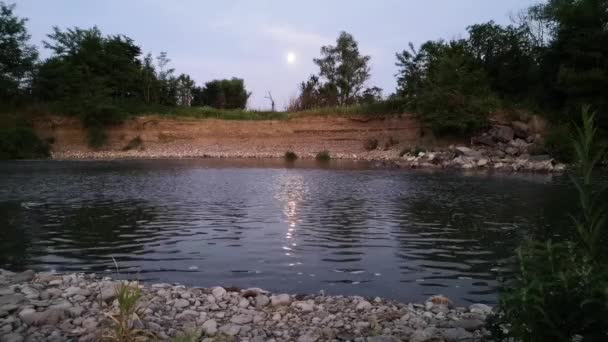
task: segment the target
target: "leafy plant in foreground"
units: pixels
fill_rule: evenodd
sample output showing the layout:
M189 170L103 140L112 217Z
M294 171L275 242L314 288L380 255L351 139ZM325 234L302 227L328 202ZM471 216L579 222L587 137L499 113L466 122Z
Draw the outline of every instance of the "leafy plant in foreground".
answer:
M551 241L543 242L529 242L518 249L519 267L515 281L502 296L499 317L507 331L501 338L512 338L523 341L608 341L608 272L606 247L602 240L602 236L606 221L606 209L600 197L606 188L593 180L593 172L603 154L603 149L596 146L597 129L594 124L594 117L586 108L583 112L582 125L577 128L574 144L575 155L578 161L576 171L571 177L573 184L576 185L581 213L572 219L576 230L575 238L570 241L555 243Z
M113 328L104 338L106 341L125 342L146 341L153 337L149 332L134 328L134 320L139 320L140 309L139 302L141 295L141 291L137 285L133 285L123 281L116 289L118 305L119 310L117 314L107 316L113 321Z

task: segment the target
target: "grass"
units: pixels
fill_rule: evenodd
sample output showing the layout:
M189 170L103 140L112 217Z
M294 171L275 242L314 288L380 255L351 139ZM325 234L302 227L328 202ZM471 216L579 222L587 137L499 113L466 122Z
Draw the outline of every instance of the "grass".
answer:
M407 103L402 99L389 99L369 104L362 104L346 106L342 106L318 108L297 112L296 115L303 116L363 116L375 118L399 116L407 112Z
M329 151L325 150L318 152L315 157L316 160L321 161L329 161L331 158Z
M130 284L125 281L120 284L116 289L119 313L112 315L107 315L113 323L113 328L105 335L103 340L117 342L134 342L150 340L154 337L151 333L143 330L134 328L134 321L140 319L140 309L139 301L141 297L141 291L137 284Z
M298 155L295 152L291 151L286 151L284 155L285 160L289 161L293 161L297 159L298 159Z

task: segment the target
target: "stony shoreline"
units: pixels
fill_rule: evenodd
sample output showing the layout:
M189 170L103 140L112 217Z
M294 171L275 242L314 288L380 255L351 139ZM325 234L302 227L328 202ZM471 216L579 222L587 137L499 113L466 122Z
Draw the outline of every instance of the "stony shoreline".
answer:
M131 320L132 328L146 332L140 336L151 340L187 341L293 341L304 342L327 341L415 341L481 341L489 336L484 324L493 309L485 304L474 304L468 307L454 307L450 300L442 296L433 296L422 304L405 304L378 298L346 297L340 296L272 294L257 288L248 289L200 288L168 284L141 284L133 282L129 284L140 289L139 314ZM21 273L0 270L0 342L38 341L102 341L114 327L113 317L119 314L117 292L121 281L98 277L94 274L72 274L38 273L29 270Z

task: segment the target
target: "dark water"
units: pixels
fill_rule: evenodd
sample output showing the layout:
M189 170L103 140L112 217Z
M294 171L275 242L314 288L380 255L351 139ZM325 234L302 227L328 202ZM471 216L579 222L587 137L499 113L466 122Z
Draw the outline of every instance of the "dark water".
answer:
M387 297L407 301L419 301L433 294L444 294L463 304L470 302L494 302L505 262L522 239L549 226L567 224L567 212L576 204L570 196L571 190L564 178L541 175L489 175L437 172L367 169L357 164L339 164L322 168L305 164L287 167L280 162L202 160L156 161L70 162L0 162L0 267L12 269L34 268L40 270L114 272L113 256L118 263L122 274L148 281L180 283L199 286L220 285L246 287L254 286L288 293L312 293L324 289L327 293Z

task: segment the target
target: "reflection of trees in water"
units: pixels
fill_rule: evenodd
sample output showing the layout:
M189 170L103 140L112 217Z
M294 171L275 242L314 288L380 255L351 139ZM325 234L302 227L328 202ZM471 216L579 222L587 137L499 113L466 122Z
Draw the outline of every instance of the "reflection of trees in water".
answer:
M2 202L0 205L0 267L21 270L27 267L30 262L33 249L41 249L35 243L39 229L40 224L36 222L42 221L44 213L38 210L30 212L21 206L20 202Z
M75 260L79 263L95 263L101 261L106 265L113 255L122 254L134 255L143 252L147 243L157 240L163 228L145 224L155 219L157 209L142 201L113 202L95 203L76 208L45 206L30 208L25 208L18 206L0 206L0 213L2 217L2 233L0 259L12 268L22 268L35 262L36 257L42 257L46 260L60 258Z

